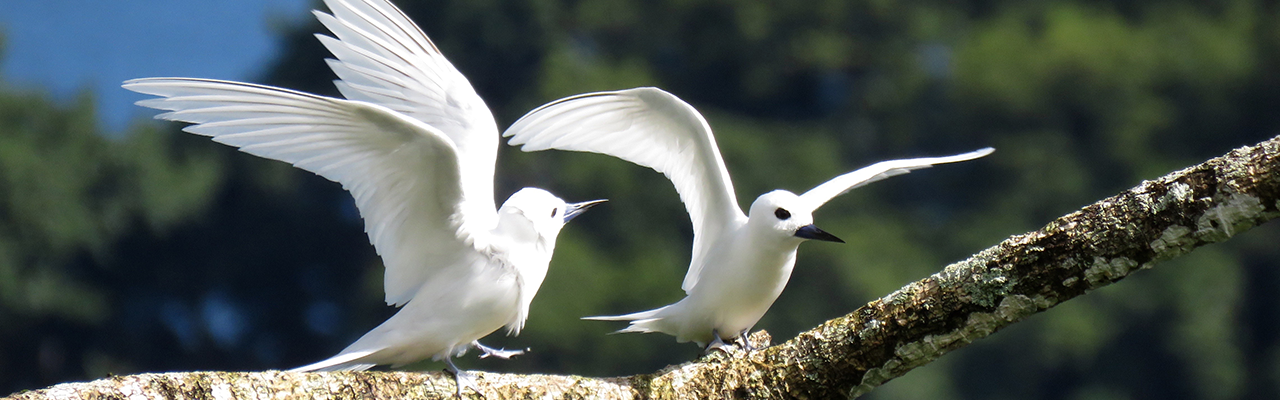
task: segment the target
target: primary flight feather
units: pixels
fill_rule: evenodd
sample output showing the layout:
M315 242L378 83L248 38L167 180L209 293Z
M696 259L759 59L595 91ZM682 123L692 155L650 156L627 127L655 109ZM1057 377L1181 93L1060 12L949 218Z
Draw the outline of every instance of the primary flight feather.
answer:
M871 182L937 164L971 160L992 153L991 147L955 156L884 161L834 178L801 195L778 189L758 197L745 216L738 206L730 179L707 122L693 107L667 92L654 88L639 88L627 90L584 94L557 100L528 113L502 134L526 152L550 149L592 152L614 156L661 172L672 181L693 222L694 237L691 260L682 288L687 296L676 303L653 310L618 316L590 317L586 319L630 321L630 325L619 332L661 332L675 336L679 342L692 341L711 350L727 341L745 336L778 297L790 277L799 243L810 239L840 242L836 237L813 226L812 212L834 197Z
M603 200L570 204L542 189L524 187L495 210L493 183L498 134L492 115L466 79L443 56L433 43L398 9L386 0L325 0L333 15L317 11L316 16L338 38L316 35L338 59L327 61L341 79L335 82L346 100L255 84L194 78L151 78L126 81L124 88L159 97L140 101L139 105L167 111L156 118L192 123L183 129L263 158L283 161L341 184L354 198L371 242L384 261L386 302L402 308L392 317L331 358L295 370L364 370L378 364L403 365L427 358L444 359L457 378L459 395L469 375L452 364L452 358L475 346L487 356L509 357L522 352L486 348L477 340L503 327L512 335L521 331L531 302L545 276L559 230L571 219Z

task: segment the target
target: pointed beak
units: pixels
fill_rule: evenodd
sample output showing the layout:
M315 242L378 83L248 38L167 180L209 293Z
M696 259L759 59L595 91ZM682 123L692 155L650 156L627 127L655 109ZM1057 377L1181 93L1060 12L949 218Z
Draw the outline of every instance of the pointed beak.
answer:
M800 227L793 236L808 239L844 243L846 243L837 237L818 228L812 224L811 224Z
M566 207L563 218L563 222L566 223L573 219L593 206L609 201L606 199L598 199L600 200L595 200L578 203L568 204Z

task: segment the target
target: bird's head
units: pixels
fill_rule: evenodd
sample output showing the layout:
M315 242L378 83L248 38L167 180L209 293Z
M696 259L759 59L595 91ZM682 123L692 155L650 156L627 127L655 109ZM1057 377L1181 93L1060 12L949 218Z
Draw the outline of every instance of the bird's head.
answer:
M590 208L608 200L596 200L578 203L568 203L547 191L539 188L523 188L508 198L499 211L501 224L522 222L528 232L553 243L563 226L568 222ZM502 227L519 229L514 227ZM509 232L510 229L502 229Z
M798 196L791 192L784 190L776 190L759 196L750 207L748 224L755 226L755 229L775 233L781 237L819 240L843 243L841 239L817 228L813 223L812 208Z

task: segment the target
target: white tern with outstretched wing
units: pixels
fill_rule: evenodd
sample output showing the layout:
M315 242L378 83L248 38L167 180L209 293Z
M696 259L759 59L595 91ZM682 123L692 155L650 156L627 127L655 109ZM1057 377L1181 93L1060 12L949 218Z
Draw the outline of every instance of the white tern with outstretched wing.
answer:
M524 187L495 210L493 182L498 133L489 110L464 78L415 25L387 0L325 0L333 15L317 12L318 19L338 37L319 36L324 44L339 58L328 63L341 79L335 83L347 99L323 97L291 90L239 82L186 78L150 78L125 81L124 88L157 97L137 104L167 111L156 118L192 123L183 129L263 158L283 161L341 184L354 198L371 241L386 266L385 288L387 304L403 307L392 317L331 358L295 370L363 370L378 364L403 365L427 358L444 359L457 378L459 395L470 375L454 366L452 358L475 346L487 356L509 357L523 352L486 348L477 340L503 327L516 335L524 325L532 299L544 279L558 233L566 222L603 200L570 204L542 189Z
M553 149L592 152L611 155L661 172L672 181L692 220L694 235L692 262L681 287L688 293L698 282L699 270L709 244L717 241L725 232L725 228L744 222L747 218L738 207L733 187L709 127L704 118L691 106L666 92L655 88L638 88L629 91L590 93L557 100L532 111L512 125L504 135L512 137L510 144L519 145L526 151Z
M723 341L744 338L772 304L789 281L799 243L807 239L841 242L838 238L813 226L812 212L832 198L864 184L932 165L976 159L994 151L990 147L956 156L885 161L837 177L799 196L784 190L776 190L757 197L745 217L736 204L732 186L708 124L694 108L673 95L656 88L637 88L619 91L582 94L554 101L525 115L504 132L510 143L528 151L554 149L608 154L662 172L672 181L692 218L694 234L691 262L682 286L687 296L674 304L652 310L617 316L590 317L586 319L630 321L630 325L619 332L661 332L675 336L679 342L693 341L709 349L723 345Z

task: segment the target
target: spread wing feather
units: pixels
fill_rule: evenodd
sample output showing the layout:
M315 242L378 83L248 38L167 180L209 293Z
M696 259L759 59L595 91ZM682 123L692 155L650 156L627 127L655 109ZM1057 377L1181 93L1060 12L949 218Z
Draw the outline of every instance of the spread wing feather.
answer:
M439 129L377 104L324 97L283 89L245 83L189 78L150 78L127 81L124 88L160 97L141 101L137 104L167 111L156 118L193 123L184 130L265 158L283 161L337 182L350 191L363 218L368 236L386 264L385 286L388 304L401 305L409 301L424 283L442 274L442 269L475 265L461 259L475 256L485 240L472 232L489 232L470 224L496 218L494 209L465 204L472 199L465 195L456 145Z
M883 161L836 177L817 186L800 196L802 200L809 205L811 210L815 210L833 198L863 185L890 177L908 173L912 170L927 168L937 164L951 163L970 160L985 156L993 152L993 148L988 147L970 152L951 156L918 158Z
M509 144L518 145L525 151L552 149L591 152L609 155L659 171L672 181L692 220L694 235L692 260L682 287L687 293L696 285L703 258L727 227L746 219L737 203L731 181L711 131L705 120L693 107L671 94L656 88L636 88L622 91L583 94L558 100L531 111L507 129L503 136L510 137Z
M493 187L498 135L498 131L490 111L468 81L444 56L425 34L400 10L386 0L325 0L332 15L317 11L315 15L337 38L317 34L323 45L338 59L329 61L329 66L341 79L335 83L345 98L380 105L421 121L439 130L453 142L459 155L465 206L478 208L468 212L478 216L486 215L482 210L495 210ZM475 221L492 225L495 221Z

